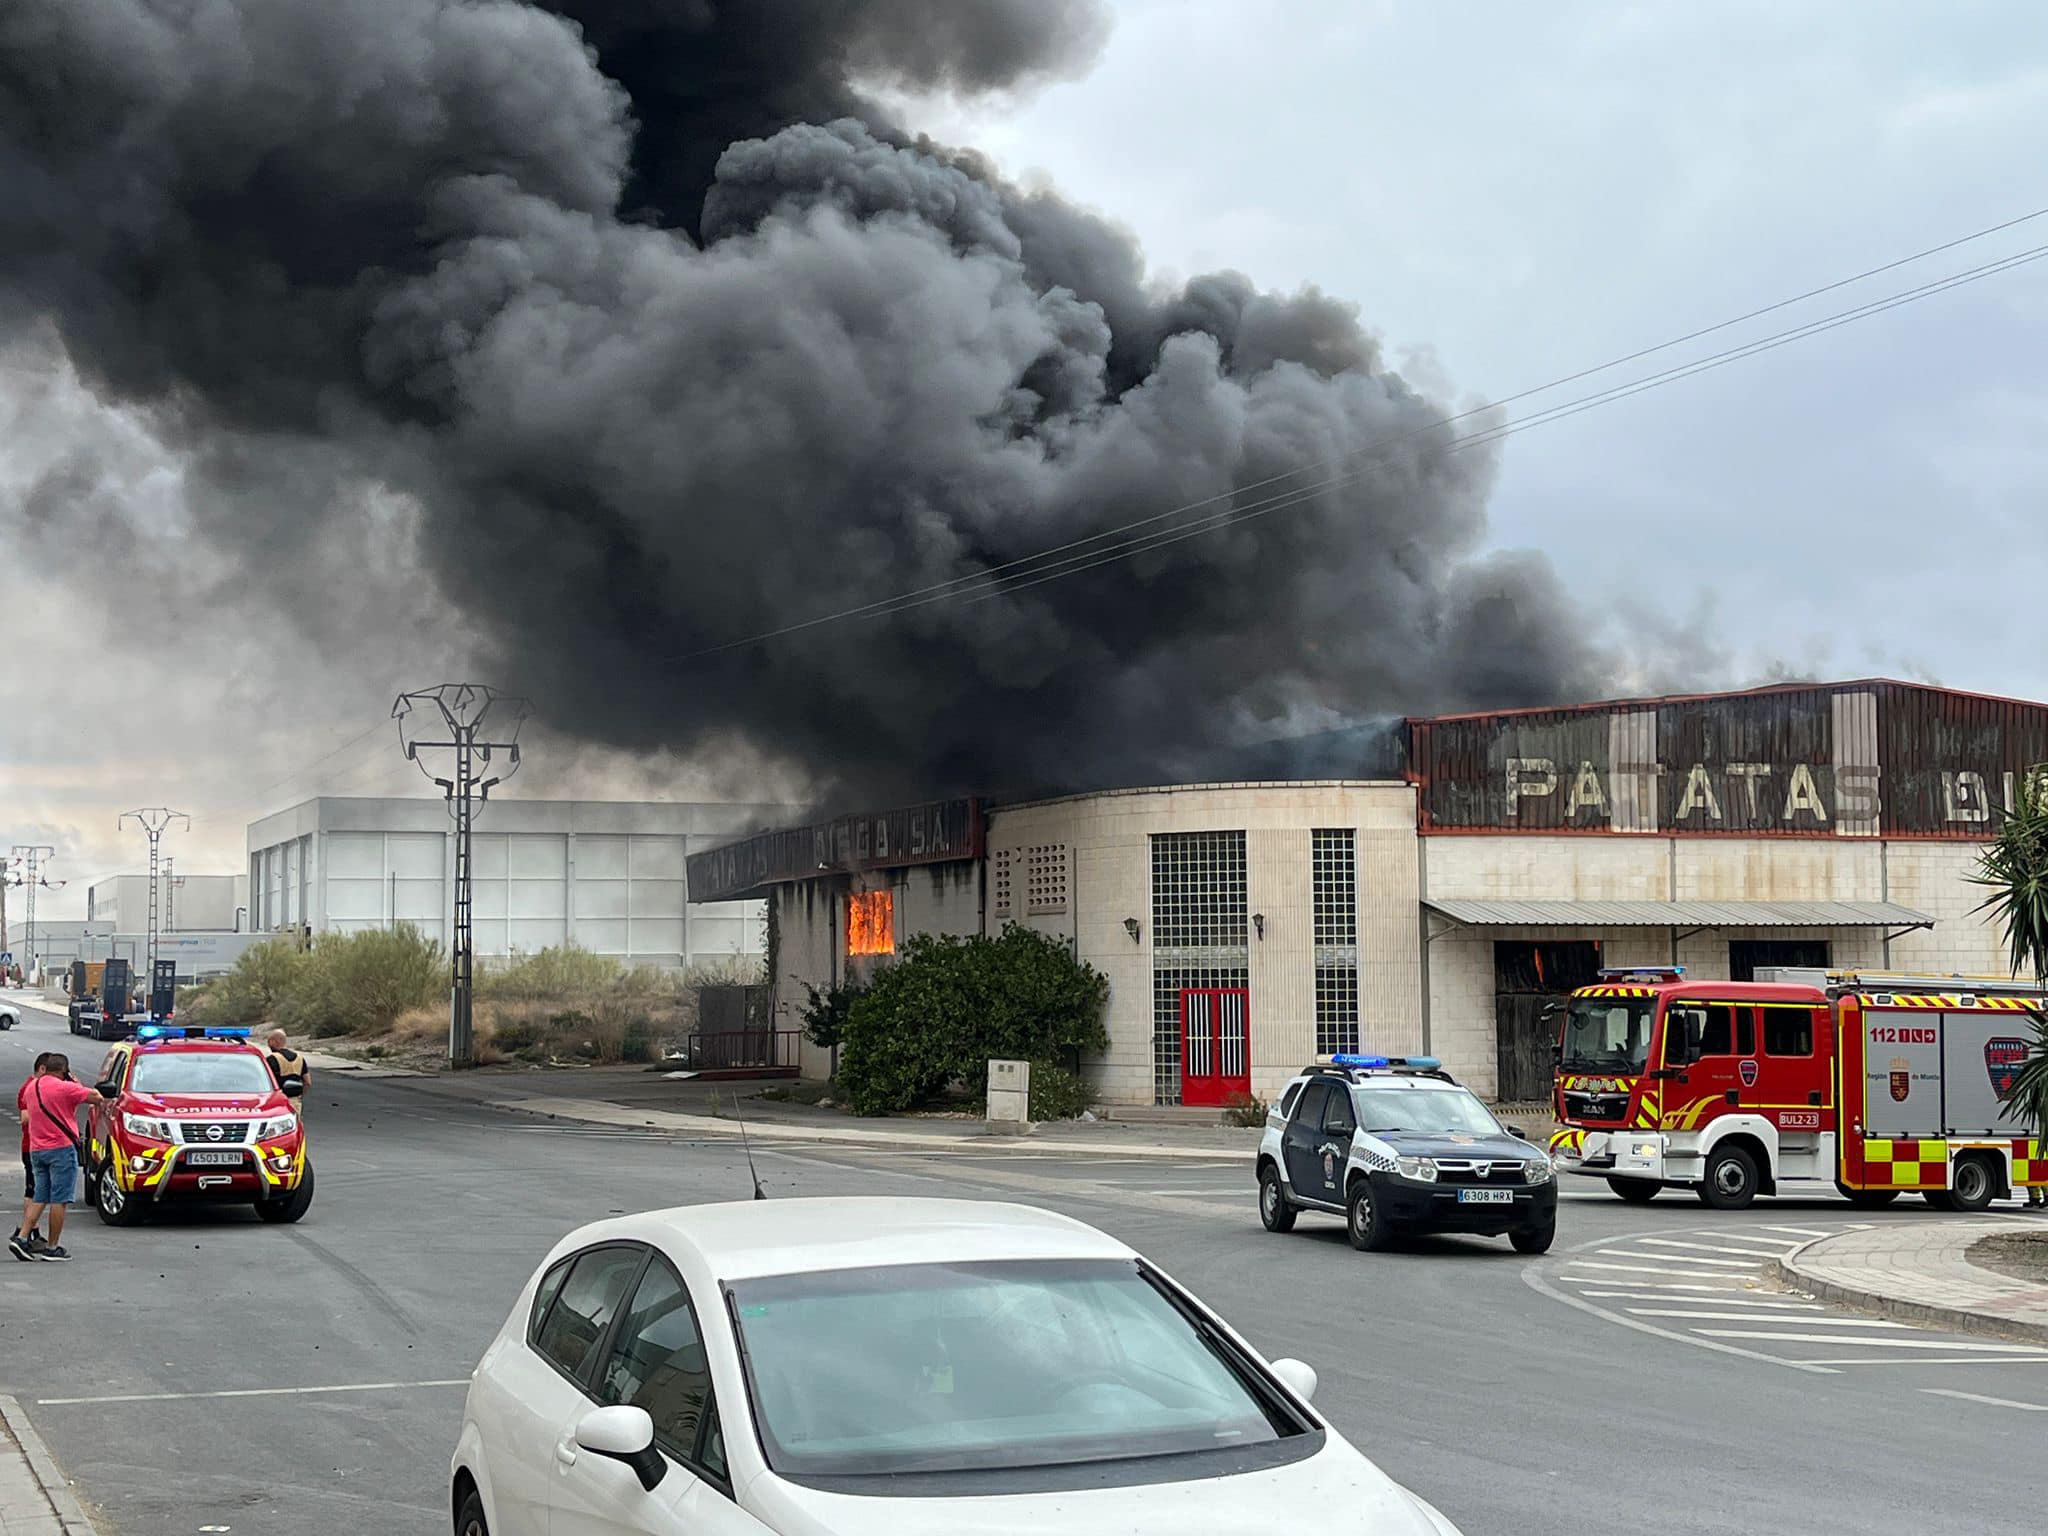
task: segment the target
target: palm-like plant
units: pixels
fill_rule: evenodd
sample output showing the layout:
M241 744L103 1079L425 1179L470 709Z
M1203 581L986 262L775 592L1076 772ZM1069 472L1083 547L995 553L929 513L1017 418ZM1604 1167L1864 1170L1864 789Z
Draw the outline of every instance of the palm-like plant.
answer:
M1997 835L1985 849L1975 881L1991 891L1978 910L1994 912L2004 929L2012 975L2027 969L2048 992L2048 774L2026 774L2014 808L2001 813ZM2030 1009L2033 1040L2001 1113L2007 1118L2031 1126L2035 1135L2048 1137L2048 1014Z

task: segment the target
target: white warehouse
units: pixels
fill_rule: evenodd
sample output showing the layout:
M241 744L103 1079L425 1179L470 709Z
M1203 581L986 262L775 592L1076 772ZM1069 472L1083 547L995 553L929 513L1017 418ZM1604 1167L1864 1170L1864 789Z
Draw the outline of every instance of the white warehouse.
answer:
M248 905L241 875L177 874L174 867L159 877L159 931L232 932L244 926L243 910ZM105 924L121 932L147 932L150 882L146 873L114 875L94 882L87 892L87 922Z
M482 963L570 942L634 965L681 967L757 961L764 955L765 909L758 899L689 905L685 858L790 815L790 806L699 803L504 800L483 806L474 836L473 939ZM445 945L452 931L455 838L447 807L439 799L321 797L255 821L247 832L250 927L259 930L357 931L407 922Z

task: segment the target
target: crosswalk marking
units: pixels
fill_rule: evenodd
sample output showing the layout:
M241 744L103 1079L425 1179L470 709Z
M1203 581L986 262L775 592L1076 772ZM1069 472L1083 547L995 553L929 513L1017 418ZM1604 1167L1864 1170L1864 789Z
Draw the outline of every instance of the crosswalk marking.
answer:
M1750 1277L1732 1276L1715 1276L1710 1280L1681 1281L1625 1280L1592 1275L1568 1276L1573 1283L1633 1286L1641 1290L1707 1294L1714 1295L1749 1294L1754 1287ZM1621 1266L1582 1266L1587 1267L1621 1268Z
M1627 1308L1630 1315L1673 1317L1707 1320L1754 1322L1760 1321L1755 1315L1741 1312L1663 1308ZM1895 1322L1848 1318L1801 1317L1796 1320L1801 1327L1824 1326L1903 1330L1907 1325ZM1783 1338L1799 1337L1791 1334L1746 1335L1749 1336ZM1721 1334L1723 1330L1700 1330L1710 1334Z
M1655 1265L1618 1264L1579 1260L1571 1261L1574 1267L1580 1269L1680 1275L1695 1279L1721 1278L1732 1284L1739 1283L1742 1277L1722 1274L1714 1271L1681 1270Z
M1667 1247L1700 1252L1739 1255L1749 1260L1781 1256L1786 1248L1777 1246L1766 1248L1732 1245L1726 1242L1702 1243L1659 1237L1646 1237L1635 1240L1643 1246ZM1794 1240L1785 1240L1785 1247L1796 1246Z
M1877 1338L1846 1341L1840 1337L1823 1334L1792 1333L1731 1329L1702 1329L1698 1331L1710 1337L1775 1340L1781 1342L1799 1342L1840 1344L1852 1341L1860 1347L1964 1351L1976 1353L2022 1353L2026 1347L1987 1342L1979 1343L1940 1339L1921 1339ZM1865 1326L1888 1327L1905 1327L1897 1324L1866 1323Z
M1780 1225L1775 1225L1765 1228L1772 1231L1795 1234L1805 1238L1819 1238L1833 1235L1831 1231L1826 1230Z
M1653 1292L1587 1290L1582 1293L1591 1297L1711 1306L1737 1306L1765 1311L1774 1315L1787 1312L1824 1310L1819 1303L1786 1298L1759 1298L1720 1292L1675 1295Z
M1724 1268L1755 1271L1759 1255L1747 1260L1717 1259L1701 1257L1692 1254L1670 1255L1654 1252L1647 1253L1621 1249L1603 1248L1598 1250L1600 1254L1612 1257L1679 1262L1692 1265L1703 1265L1718 1269Z

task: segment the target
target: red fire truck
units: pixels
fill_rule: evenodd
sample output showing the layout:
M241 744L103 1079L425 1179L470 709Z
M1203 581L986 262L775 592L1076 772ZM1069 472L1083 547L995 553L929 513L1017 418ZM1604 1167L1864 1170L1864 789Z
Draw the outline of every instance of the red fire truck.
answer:
M1571 995L1558 1041L1552 1152L1560 1171L1603 1177L1625 1201L1647 1201L1667 1186L1691 1187L1709 1207L1738 1210L1790 1178L1829 1181L1854 1204L1876 1207L1910 1190L1940 1209L1974 1211L2023 1188L2048 1185L2048 1150L2037 1127L2017 1123L2003 1112L2044 1000L2038 988L2002 979L1843 972L1780 973L1768 982L1695 981L1673 968L1612 971Z

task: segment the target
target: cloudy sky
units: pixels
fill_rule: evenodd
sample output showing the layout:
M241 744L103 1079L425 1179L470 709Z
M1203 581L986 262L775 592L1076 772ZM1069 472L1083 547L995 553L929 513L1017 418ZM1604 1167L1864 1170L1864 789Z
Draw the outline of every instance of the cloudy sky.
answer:
M1119 0L1114 31L1087 72L1022 100L905 101L898 111L939 140L978 147L1014 178L1042 179L1131 229L1164 277L1234 267L1265 288L1317 287L1356 304L1401 368L1461 405L1504 396L2048 205L2048 186L2027 170L2048 138L2048 11L2025 5L1501 5ZM2048 261L1509 439L1490 511L1494 544L1545 550L1567 578L1591 628L1637 626L1684 638L1703 685L1775 675L1904 675L2033 698L2048 695L2032 624L2043 567ZM423 579L409 631L337 607L311 633L291 615L333 594L235 591L232 621L204 555L175 537L180 457L143 425L80 391L53 347L25 344L0 362L0 485L11 549L0 549L8 660L0 672L0 840L54 843L67 886L42 913L79 916L90 879L141 862L141 835L115 827L122 809L165 803L195 818L171 843L186 870L238 870L247 820L311 794L423 790L385 719L393 692L464 670L466 637ZM737 752L688 763L581 751L541 738L524 791L685 798L802 785ZM1678 357L1752 338L2048 242L2046 217L1769 317ZM162 542L110 534L100 560L54 562L23 530L162 502ZM340 552L388 591L411 582L404 508L370 509L347 524L360 547ZM1655 370L1662 356L1529 403L1536 408ZM53 464L91 464L54 505Z

